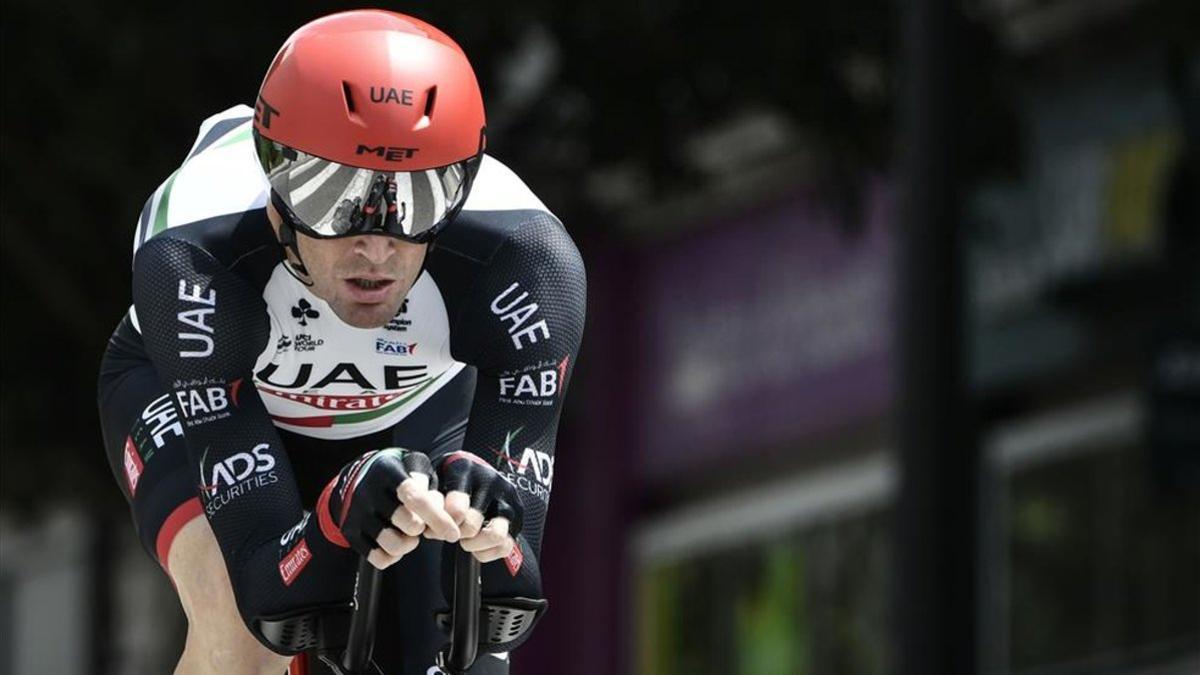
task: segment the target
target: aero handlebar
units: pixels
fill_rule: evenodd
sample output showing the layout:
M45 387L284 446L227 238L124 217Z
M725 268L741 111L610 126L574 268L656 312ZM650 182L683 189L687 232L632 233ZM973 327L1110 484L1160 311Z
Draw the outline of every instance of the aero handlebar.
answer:
M346 646L341 659L341 664L346 675L354 675L365 672L371 661L379 602L378 601L382 572L367 561L367 557L362 557L359 561L353 597L353 608Z
M439 653L438 666L449 675L463 675L476 661L480 641L479 630L481 601L480 594L480 562L474 555L460 548L455 548L453 596L451 606L450 628L451 638L449 644Z

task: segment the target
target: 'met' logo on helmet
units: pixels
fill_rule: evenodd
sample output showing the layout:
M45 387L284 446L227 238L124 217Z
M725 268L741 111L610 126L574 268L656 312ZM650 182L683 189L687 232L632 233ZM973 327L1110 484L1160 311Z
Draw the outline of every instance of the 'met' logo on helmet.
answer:
M255 111L255 120L259 122L264 129L269 129L272 117L279 114L279 110L270 105L260 94L256 100Z
M418 148L414 148L390 146L371 147L360 143L357 147L356 154L361 155L369 153L380 157L388 161L402 161L405 159L411 159L418 150Z

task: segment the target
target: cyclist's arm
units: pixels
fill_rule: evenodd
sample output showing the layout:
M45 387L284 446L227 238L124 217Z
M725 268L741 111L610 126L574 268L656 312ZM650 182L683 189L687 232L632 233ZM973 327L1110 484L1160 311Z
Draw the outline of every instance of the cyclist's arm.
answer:
M586 299L586 281L583 263L573 243L557 222L543 216L525 224L497 251L480 278L452 334L463 336L458 345L479 371L464 446L511 479L516 486L524 508L524 525L517 539L518 550L507 559L482 565L483 597L542 597L538 560L553 476L556 435L566 389L582 337Z
M135 258L133 286L134 303L147 352L185 425L185 439L201 503L221 549L242 617L256 637L270 647L258 632L255 619L346 598L352 583L354 556L345 549L332 545L321 533L316 515L310 518L301 503L288 457L253 382L253 368L269 340L270 324L261 295L196 244L161 235L142 245Z

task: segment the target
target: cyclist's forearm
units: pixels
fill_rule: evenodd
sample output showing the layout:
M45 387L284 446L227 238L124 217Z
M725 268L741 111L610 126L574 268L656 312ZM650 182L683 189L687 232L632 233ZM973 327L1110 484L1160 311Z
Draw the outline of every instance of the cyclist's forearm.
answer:
M201 504L222 552L242 615L249 621L255 616L327 599L320 593L337 583L305 583L304 575L326 565L340 567L354 556L324 545L314 519L303 521L304 512L289 461L273 423L253 383L252 369L269 338L270 328L259 295L200 248L188 242L159 237L144 244L136 256L134 274L134 298L147 351L184 425L184 434Z
M483 346L468 356L479 371L463 448L482 458L514 485L522 506L523 523L513 551L506 558L480 566L483 598L499 599L510 598L543 599L539 557L553 478L558 425L566 398L566 391L579 349L584 324L584 269L572 245L534 246L527 242L541 240L533 236L512 240L491 262L496 285L481 289L476 301L485 305L468 314L481 324L466 333L480 339ZM540 319L529 335L511 329L532 321L530 311ZM545 223L529 225L544 228L549 242L561 235ZM531 633L527 631L505 648L517 648Z

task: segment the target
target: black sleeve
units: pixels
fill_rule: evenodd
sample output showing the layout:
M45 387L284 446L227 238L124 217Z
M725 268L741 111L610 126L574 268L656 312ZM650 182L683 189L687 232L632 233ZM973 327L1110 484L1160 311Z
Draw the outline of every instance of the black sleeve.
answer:
M553 478L556 433L566 391L583 332L586 300L586 276L581 256L559 222L546 214L537 214L518 227L482 271L452 330L457 358L477 367L478 377L463 448L479 456L508 477L518 489L524 509L524 526L517 540L520 548L511 559L483 565L483 593L485 597L542 597L537 563Z
M259 640L255 617L271 616L350 597L355 558L348 550L332 545L321 533L317 519L303 509L288 458L253 381L252 371L270 336L269 319L261 295L195 244L160 235L142 246L135 257L133 288L135 308L146 349L184 424L189 460L196 472L198 494L223 555L241 615Z

